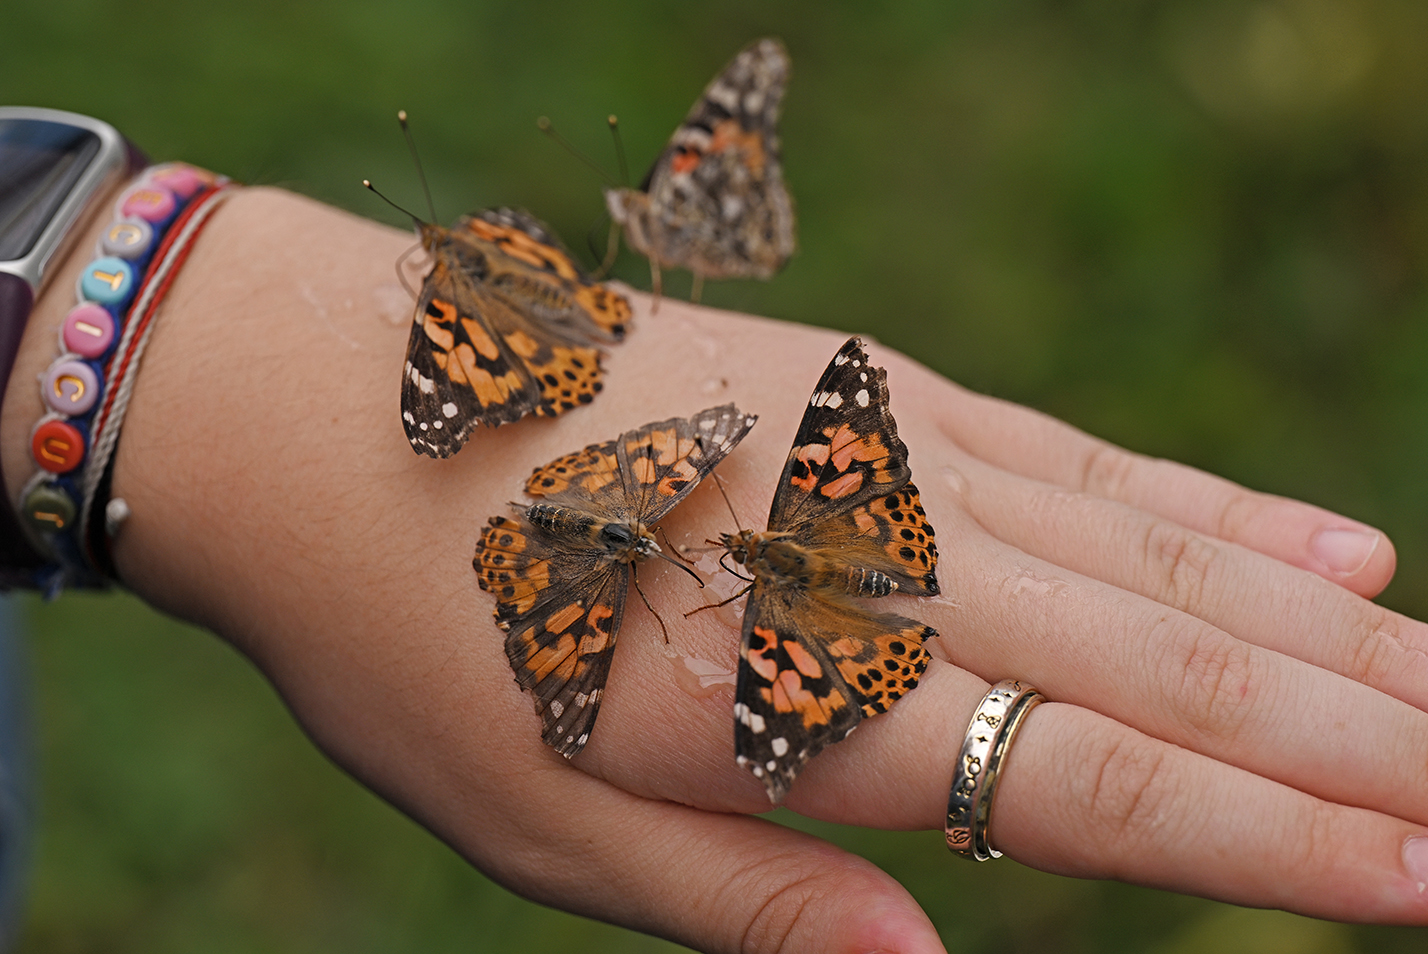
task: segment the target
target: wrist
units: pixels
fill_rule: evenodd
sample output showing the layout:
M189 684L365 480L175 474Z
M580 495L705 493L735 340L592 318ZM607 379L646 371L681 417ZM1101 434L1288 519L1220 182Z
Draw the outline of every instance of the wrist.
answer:
M14 513L18 512L17 502L21 489L35 469L29 448L29 435L36 422L46 413L38 380L58 354L56 343L65 317L75 305L75 288L82 269L94 257L93 251L103 233L110 226L110 215L115 199L134 181L133 177L126 177L96 195L83 220L75 225L75 238L57 258L51 261L46 282L34 301L0 406L0 472L4 479L4 504Z
M42 356L43 335L52 332L59 349L43 374L41 415L31 428L29 473L16 496L18 518L30 546L5 558L6 582L39 587L52 595L65 586L101 587L115 576L107 541L128 513L123 501L109 497L112 457L157 311L210 217L231 192L226 180L179 163L149 167L110 204L104 194L96 195L89 208L109 204L114 213L99 225L102 236L82 265L67 308L59 310L60 296L45 295L32 328L39 336L38 347L26 350L21 373ZM15 450L17 424L12 416L7 448ZM57 333L62 314L63 336Z

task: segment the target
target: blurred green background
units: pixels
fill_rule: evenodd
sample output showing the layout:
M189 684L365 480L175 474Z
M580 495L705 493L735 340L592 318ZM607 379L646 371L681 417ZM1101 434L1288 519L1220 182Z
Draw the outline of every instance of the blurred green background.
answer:
M783 123L786 169L800 217L801 252L773 283L711 283L706 303L873 334L971 387L1030 404L1137 451L1183 460L1261 489L1306 499L1385 528L1398 546L1400 574L1381 602L1418 617L1428 616L1428 495L1422 493L1428 446L1428 7L1419 0L1009 0L1005 2L591 3L153 2L122 8L77 0L6 3L0 38L0 101L71 109L109 119L159 158L183 158L251 182L278 184L395 224L407 225L357 185L366 176L415 208L421 195L393 114L408 109L442 219L488 204L526 205L582 252L605 235L598 178L535 131L537 114L614 170L603 117L617 112L637 178L716 69L752 37L781 35L795 62ZM349 781L309 746L259 676L228 647L120 597L67 596L52 605L20 600L32 637L42 794L32 911L21 951L661 951L672 945L526 904L485 880L425 833ZM873 859L910 887L954 951L1421 951L1424 933L1338 926L1116 885L1049 877L1008 862L975 867L953 862L935 833L889 835L798 823ZM615 274L647 288L646 263L625 253Z

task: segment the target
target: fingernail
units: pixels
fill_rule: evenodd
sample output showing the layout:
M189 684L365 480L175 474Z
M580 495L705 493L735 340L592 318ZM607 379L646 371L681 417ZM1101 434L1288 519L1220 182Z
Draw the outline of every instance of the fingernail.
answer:
M1406 840L1402 850L1403 861L1408 873L1416 882L1418 892L1421 896L1428 888L1428 836L1415 836Z
M1353 575L1364 567L1375 551L1379 542L1379 533L1356 529L1325 529L1318 532L1313 539L1312 548L1316 556L1331 570L1341 575Z

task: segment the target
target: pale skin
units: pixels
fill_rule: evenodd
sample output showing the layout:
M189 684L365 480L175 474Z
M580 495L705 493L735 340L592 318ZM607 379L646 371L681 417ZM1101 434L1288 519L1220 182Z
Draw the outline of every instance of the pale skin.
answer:
M719 469L744 526L760 529L809 391L844 335L664 301L657 317L636 292L634 330L606 359L606 389L593 404L560 417L477 432L459 455L444 462L413 455L399 422L397 381L411 317L391 268L413 237L275 189L246 189L218 211L160 313L117 454L114 489L134 510L113 551L126 584L157 607L210 628L244 652L270 677L319 747L498 881L529 898L713 951L941 951L935 932L911 896L875 867L818 840L745 815L769 807L760 783L733 764L731 686L691 694L670 651L733 669L739 606L683 618L682 612L734 592L726 575L701 592L684 573L655 560L640 566L640 583L671 629L669 651L652 616L631 597L595 735L572 764L542 746L533 705L515 684L470 561L481 526L515 499L533 466L646 422L734 400L761 421ZM961 735L990 681L1020 676L1051 698L1026 719L1000 782L990 841L1025 864L1070 875L1115 878L1235 902L1346 920L1428 924L1428 787L1428 627L1369 603L1394 573L1394 549L1380 532L1313 506L1252 492L1191 469L1126 453L1035 412L971 393L875 343L872 358L888 368L893 410L941 550L942 598L887 597L884 607L935 626L934 658L917 690L810 763L789 794L788 807L817 818L883 828L940 830ZM93 237L82 240L38 305L5 401L0 440L10 499L27 475L28 431L40 413L34 377L48 362ZM706 483L663 522L670 542L692 544L738 529L715 488Z

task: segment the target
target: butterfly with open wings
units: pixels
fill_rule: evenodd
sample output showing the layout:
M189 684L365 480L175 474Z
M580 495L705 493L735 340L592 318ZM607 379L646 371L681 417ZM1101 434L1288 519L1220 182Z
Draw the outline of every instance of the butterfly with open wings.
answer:
M569 759L582 750L592 731L609 671L635 564L661 552L654 536L654 525L693 490L744 437L757 419L728 404L692 416L648 424L601 444L594 444L536 469L526 483L526 494L542 499L516 517L492 516L479 542L473 562L480 586L496 595L496 624L506 632L506 654L520 685L531 693L543 723L542 740Z
M728 555L752 575L744 616L735 693L735 749L737 761L762 782L772 803L780 803L802 767L825 747L845 738L862 720L883 712L916 686L930 659L923 642L937 634L931 627L899 615L869 611L852 597L882 597L894 592L937 595L935 534L924 513L889 406L886 371L870 365L860 339L852 338L839 350L814 390L777 486L766 531L743 530L720 537Z

